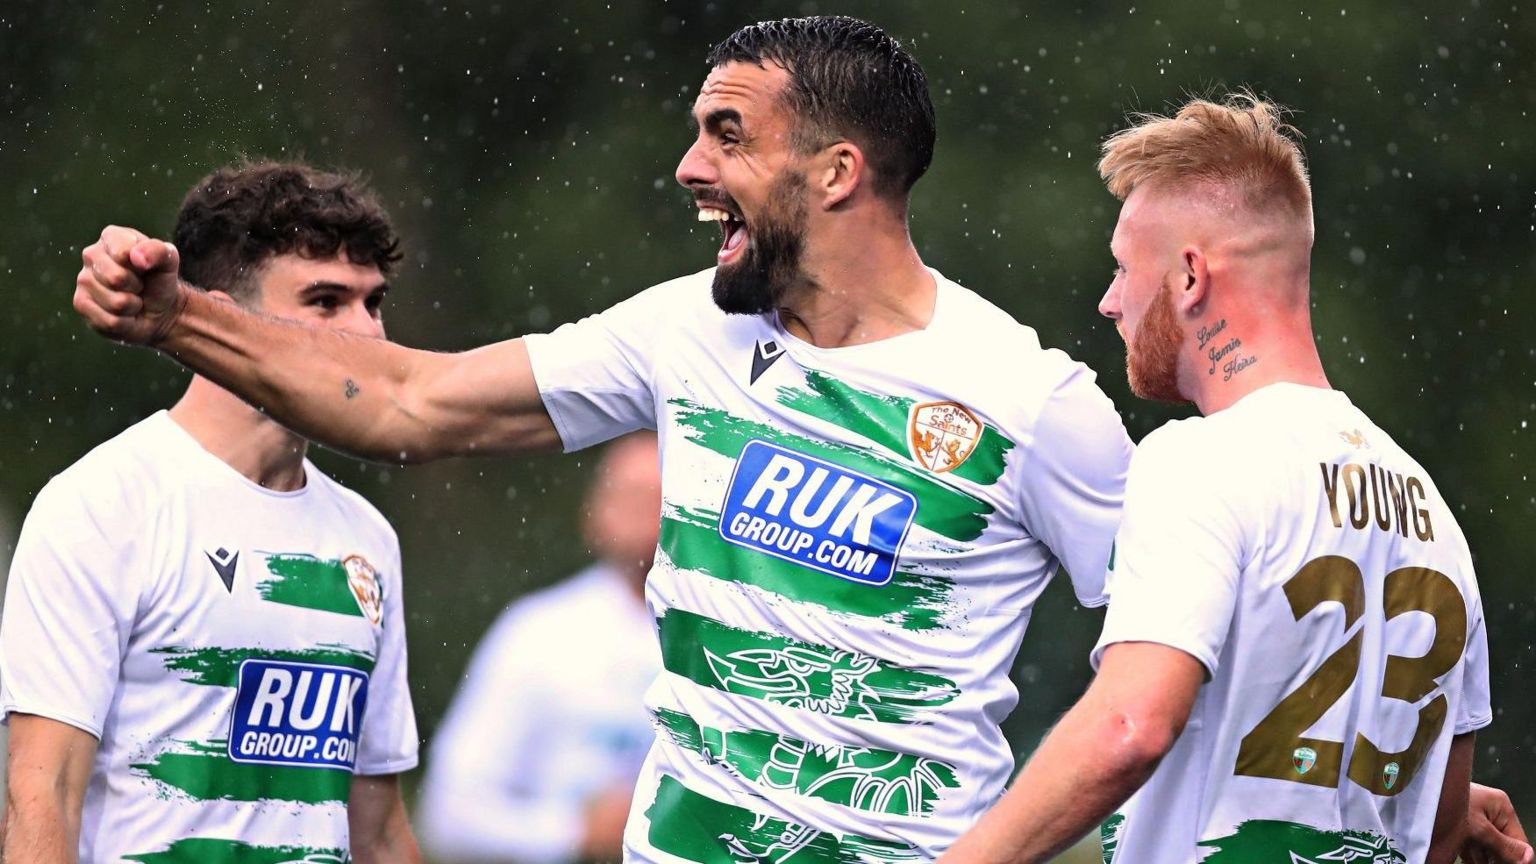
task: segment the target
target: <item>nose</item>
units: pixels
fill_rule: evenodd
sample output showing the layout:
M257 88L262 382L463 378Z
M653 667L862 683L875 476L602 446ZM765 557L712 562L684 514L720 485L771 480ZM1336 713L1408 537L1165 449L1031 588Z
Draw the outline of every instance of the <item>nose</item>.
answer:
M1118 321L1122 315L1120 290L1118 286L1119 280L1115 279L1108 288L1098 304L1098 310L1101 315L1112 320Z
M361 302L348 304L344 319L338 322L337 329L355 335L371 338L383 338L385 333L382 318L369 309L365 303Z
M695 141L684 154L675 172L676 181L685 187L716 185L718 181L718 175L709 159L705 156L701 138Z

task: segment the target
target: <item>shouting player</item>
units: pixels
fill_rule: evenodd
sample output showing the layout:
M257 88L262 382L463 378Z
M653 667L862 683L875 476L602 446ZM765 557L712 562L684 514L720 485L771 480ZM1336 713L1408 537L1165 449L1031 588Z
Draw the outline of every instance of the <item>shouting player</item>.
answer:
M77 305L93 324L118 339L157 346L258 404L301 433L378 459L416 461L454 455L583 448L640 427L658 428L663 456L663 518L659 551L646 589L666 671L647 694L660 733L642 772L625 841L632 860L767 860L794 853L822 860L929 858L951 843L1000 794L1013 762L998 724L1018 699L1007 673L1035 601L1060 563L1070 571L1081 602L1098 605L1132 445L1093 375L979 296L923 265L906 230L908 194L931 160L936 127L925 76L913 57L877 28L850 18L805 18L746 26L716 48L693 112L698 134L676 171L704 219L719 223L723 239L714 268L654 287L578 324L456 355L426 352L265 319L178 286L175 249L114 227L85 254Z
M1325 378L1310 321L1309 263L1313 236L1311 193L1302 155L1274 105L1245 96L1219 104L1195 99L1171 118L1148 118L1107 140L1100 169L1111 192L1124 202L1111 245L1118 271L1099 307L1126 340L1131 389L1145 399L1195 403L1204 418L1173 422L1145 438L1133 459L1109 582L1112 603L1093 659L1100 672L1087 693L1046 740L1002 802L946 856L949 862L1043 861L1104 818L1105 858L1145 864L1332 861L1452 862L1465 822L1475 731L1491 722L1483 609L1467 544L1449 506L1424 469Z
M915 59L876 27L850 18L814 17L748 25L716 47L692 114L697 136L676 171L704 219L722 228L716 267L648 289L597 315L554 331L451 355L282 324L212 301L179 285L177 250L129 229L111 227L85 252L74 304L92 326L114 339L157 347L251 400L305 435L375 459L412 462L453 456L583 448L638 428L657 428L663 455L663 519L658 554L646 588L666 670L647 694L659 733L643 770L625 841L630 860L914 860L943 851L1000 795L1013 761L997 725L1018 699L1007 675L1034 603L1059 565L1066 565L1081 603L1099 605L1132 445L1088 369L1040 346L1033 331L922 263L907 231L907 198L932 158L935 123L926 80Z
M130 427L53 479L32 504L15 554L0 631L0 701L11 729L4 858L35 864L135 860L155 864L274 861L414 862L419 859L400 796L398 775L417 764L416 724L407 685L399 551L394 531L367 501L334 483L305 459L306 441L200 375L177 404ZM174 233L185 276L200 300L382 343L385 276L400 257L395 233L381 207L357 180L296 164L258 163L222 170L197 183L182 207Z

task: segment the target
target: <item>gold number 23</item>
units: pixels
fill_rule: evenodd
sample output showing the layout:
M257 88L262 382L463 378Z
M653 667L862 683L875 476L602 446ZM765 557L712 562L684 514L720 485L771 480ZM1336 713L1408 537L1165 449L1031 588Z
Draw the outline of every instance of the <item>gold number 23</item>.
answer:
M1363 627L1323 662L1313 674L1281 700L1241 741L1234 773L1332 788L1339 784L1344 743L1303 736L1353 685L1361 658ZM1421 567L1405 567L1390 572L1383 583L1385 620L1410 611L1426 612L1434 619L1435 631L1431 647L1422 657L1387 656L1381 697L1415 703L1436 688L1436 679L1454 667L1465 646L1467 618L1466 603L1454 582L1441 572ZM1448 701L1443 692L1419 709L1417 726L1409 747L1399 752L1384 752L1358 732L1348 770L1349 779L1378 795L1394 796L1410 785L1424 756L1437 737L1447 717ZM1365 581L1357 564L1341 556L1324 556L1308 562L1283 587L1296 621L1324 602L1338 602L1343 608L1346 634L1365 613Z

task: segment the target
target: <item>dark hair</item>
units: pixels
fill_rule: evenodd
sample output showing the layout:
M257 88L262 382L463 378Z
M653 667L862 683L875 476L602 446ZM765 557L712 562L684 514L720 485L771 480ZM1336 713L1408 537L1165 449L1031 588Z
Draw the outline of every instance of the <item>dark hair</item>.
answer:
M172 237L181 257L181 277L204 290L220 290L245 300L255 288L254 276L270 257L294 252L309 258L331 258L343 249L351 263L375 266L386 275L401 258L399 240L383 208L357 173L331 173L300 162L252 161L220 169L199 182L184 199Z
M761 22L740 28L709 52L708 61L713 67L731 62L762 64L768 60L785 67L791 81L784 94L788 106L798 117L792 141L801 151L818 149L840 138L859 144L874 172L874 190L885 196L904 196L931 164L936 134L935 116L925 75L917 61L897 41L869 22L842 16L817 16Z

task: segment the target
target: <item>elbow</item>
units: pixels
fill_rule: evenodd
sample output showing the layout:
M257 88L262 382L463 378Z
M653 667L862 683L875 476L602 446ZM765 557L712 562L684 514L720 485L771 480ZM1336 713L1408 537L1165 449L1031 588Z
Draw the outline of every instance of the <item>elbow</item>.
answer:
M1183 730L1183 723L1158 714L1134 711L1115 711L1109 719L1112 726L1105 738L1115 773L1120 776L1138 778L1138 784L1150 776L1177 741Z

